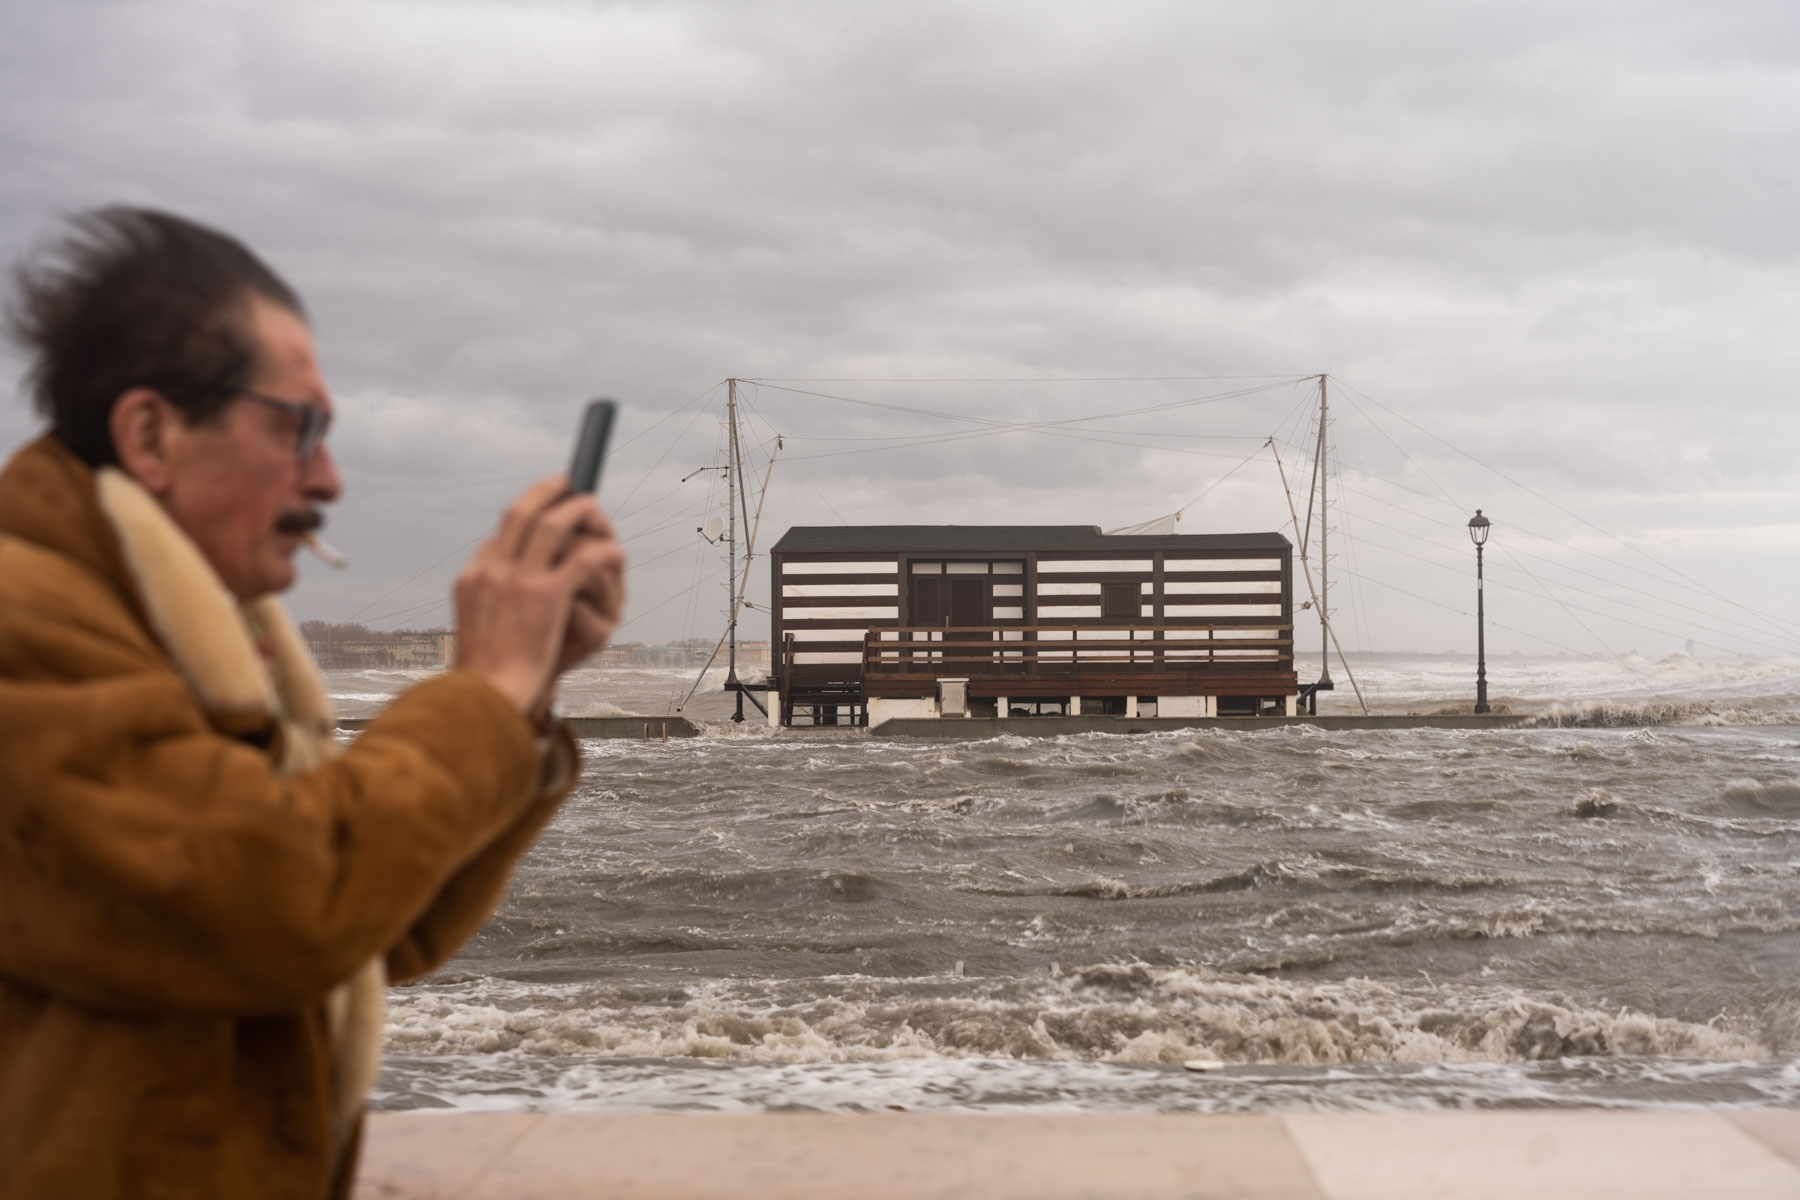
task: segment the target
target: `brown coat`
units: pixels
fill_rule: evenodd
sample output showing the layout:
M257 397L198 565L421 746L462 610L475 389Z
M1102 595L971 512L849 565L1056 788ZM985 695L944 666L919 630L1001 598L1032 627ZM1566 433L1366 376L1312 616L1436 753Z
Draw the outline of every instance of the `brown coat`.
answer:
M22 449L0 475L0 1198L317 1197L348 1192L363 1094L379 1034L380 961L396 981L419 975L445 960L498 903L513 865L552 815L573 776L573 744L561 736L546 760L527 722L485 681L452 670L398 697L342 754L331 739L329 702L296 633L273 599L250 609L274 651L273 672L264 669L223 586L152 500L118 471L91 472L48 437Z

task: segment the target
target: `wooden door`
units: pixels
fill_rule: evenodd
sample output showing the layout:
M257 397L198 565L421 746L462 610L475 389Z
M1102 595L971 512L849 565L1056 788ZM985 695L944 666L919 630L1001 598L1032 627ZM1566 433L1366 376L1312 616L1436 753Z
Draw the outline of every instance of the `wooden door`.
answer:
M939 575L915 575L910 580L908 623L915 627L941 627L945 625L949 616L950 608L946 577Z
M948 577L949 588L948 625L956 627L983 626L989 624L989 616L991 592L989 576L960 575Z

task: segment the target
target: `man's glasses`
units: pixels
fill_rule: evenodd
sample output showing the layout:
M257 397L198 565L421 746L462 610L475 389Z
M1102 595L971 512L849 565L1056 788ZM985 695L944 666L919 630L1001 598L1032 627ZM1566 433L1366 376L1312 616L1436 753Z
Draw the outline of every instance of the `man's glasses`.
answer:
M331 414L321 406L291 401L247 389L238 393L242 397L284 414L295 421L299 430L296 445L296 460L302 463L309 461L323 442L331 422Z

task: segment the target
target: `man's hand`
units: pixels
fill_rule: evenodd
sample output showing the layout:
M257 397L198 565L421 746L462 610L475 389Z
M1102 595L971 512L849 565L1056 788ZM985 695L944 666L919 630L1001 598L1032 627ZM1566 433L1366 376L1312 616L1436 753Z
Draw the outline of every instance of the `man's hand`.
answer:
M590 565L573 598L555 675L561 675L604 647L620 622L626 595L625 576L625 556L609 519L594 505L591 520L581 528L591 554L582 561Z
M624 557L611 526L590 494L568 495L566 479L557 475L532 486L506 511L496 535L477 550L457 579L454 594L458 632L456 666L487 677L525 715L537 715L546 708L555 677L602 646L618 624L624 597Z

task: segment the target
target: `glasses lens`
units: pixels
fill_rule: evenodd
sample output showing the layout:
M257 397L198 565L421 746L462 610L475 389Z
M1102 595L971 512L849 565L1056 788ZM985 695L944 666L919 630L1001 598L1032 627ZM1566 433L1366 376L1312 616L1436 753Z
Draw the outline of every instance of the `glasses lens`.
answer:
M297 457L302 462L310 461L323 442L330 423L330 417L323 409L310 405L300 407L304 415L296 447Z

